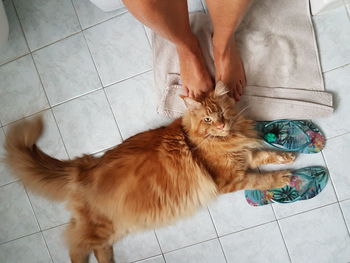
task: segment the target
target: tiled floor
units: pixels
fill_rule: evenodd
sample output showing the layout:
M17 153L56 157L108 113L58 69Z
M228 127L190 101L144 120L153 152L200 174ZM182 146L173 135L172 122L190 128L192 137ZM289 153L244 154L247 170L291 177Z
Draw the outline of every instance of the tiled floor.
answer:
M157 116L155 111L156 99L152 88L153 82L151 51L145 28L132 17L121 4L119 10L105 14L86 0L4 0L9 19L11 31L8 45L0 51L0 144L2 145L7 128L15 121L40 112L44 114L47 131L39 143L44 150L60 158L71 158L84 153L98 153L145 129L167 123L166 119ZM251 207L245 201L242 192L224 195L193 217L166 228L130 236L114 245L117 262L171 263L252 262L350 262L350 179L346 167L350 157L350 87L350 1L346 0L341 8L314 17L326 88L335 94L336 111L332 117L316 121L326 133L329 140L326 149L320 154L301 156L292 167L299 167L317 164L329 167L332 179L325 190L314 199L289 205L277 205L261 207ZM62 263L70 262L61 235L70 215L61 204L51 203L26 191L10 174L0 162L0 263L23 262L30 263L47 262ZM201 0L194 0L189 2L191 11L204 9ZM4 149L0 148L0 156Z

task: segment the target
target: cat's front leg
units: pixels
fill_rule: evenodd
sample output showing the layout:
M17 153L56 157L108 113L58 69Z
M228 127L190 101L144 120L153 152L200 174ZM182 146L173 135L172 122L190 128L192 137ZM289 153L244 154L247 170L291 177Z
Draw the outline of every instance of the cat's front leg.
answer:
M279 171L276 171L260 173L256 172L248 172L240 178L232 181L221 187L220 192L223 193L227 193L236 191L240 190L251 189L266 190L274 188L279 188L284 186L290 183L291 177L291 172L288 170L283 170Z
M290 152L267 151L257 151L252 153L250 162L249 163L249 167L253 169L257 168L259 165L270 164L285 164L293 162L295 160L296 156L294 153Z

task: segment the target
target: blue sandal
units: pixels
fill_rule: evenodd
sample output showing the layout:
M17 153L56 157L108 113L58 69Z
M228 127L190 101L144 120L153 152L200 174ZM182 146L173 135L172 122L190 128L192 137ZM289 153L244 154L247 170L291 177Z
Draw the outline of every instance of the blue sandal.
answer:
M324 189L327 184L329 178L329 174L327 169L323 167L317 166L313 166L296 170L292 174L290 184L285 186L282 188L276 188L264 191L260 190L245 190L245 196L248 203L253 206L260 206L273 203L291 203L297 201L310 199L316 196Z
M275 120L277 121L265 122L256 122L256 128L259 132L261 137L269 145L282 150L287 151L297 152L304 153L318 153L324 148L326 139L324 135L317 126L310 121L306 120Z

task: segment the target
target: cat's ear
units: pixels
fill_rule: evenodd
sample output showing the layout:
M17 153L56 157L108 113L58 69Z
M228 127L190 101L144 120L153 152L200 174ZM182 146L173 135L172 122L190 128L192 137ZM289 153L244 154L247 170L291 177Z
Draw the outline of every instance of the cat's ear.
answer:
M186 96L180 96L184 101L187 108L187 109L191 111L198 110L201 108L202 108L202 104L194 99Z
M220 97L227 94L228 92L229 94L229 89L227 87L222 81L218 81L215 87L214 96L216 97Z

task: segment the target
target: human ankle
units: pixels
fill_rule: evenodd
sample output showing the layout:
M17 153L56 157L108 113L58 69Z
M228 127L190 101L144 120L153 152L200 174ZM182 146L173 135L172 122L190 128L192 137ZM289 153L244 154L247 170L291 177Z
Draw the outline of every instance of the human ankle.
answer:
M193 54L193 55L197 54L200 49L199 43L196 37L192 37L194 38L191 38L176 44L176 48L179 53L186 54Z
M213 46L213 51L215 56L222 57L226 56L230 51L235 44L234 38L233 37L228 40L223 40L219 38L214 35L212 40Z

